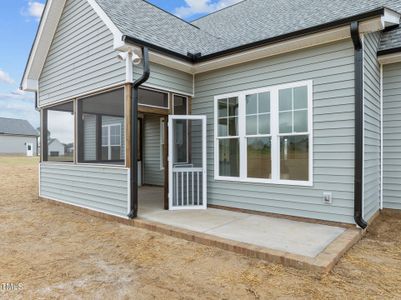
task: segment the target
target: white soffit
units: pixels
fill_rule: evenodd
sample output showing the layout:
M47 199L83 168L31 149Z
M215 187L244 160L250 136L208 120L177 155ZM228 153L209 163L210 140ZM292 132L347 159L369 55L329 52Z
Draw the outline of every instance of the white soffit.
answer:
M400 14L392 10L386 9L385 8L384 14L381 18L382 26L385 28L390 26L399 25L400 23Z
M397 63L401 62L401 52L396 53L379 56L378 58L378 61L382 64L388 64Z

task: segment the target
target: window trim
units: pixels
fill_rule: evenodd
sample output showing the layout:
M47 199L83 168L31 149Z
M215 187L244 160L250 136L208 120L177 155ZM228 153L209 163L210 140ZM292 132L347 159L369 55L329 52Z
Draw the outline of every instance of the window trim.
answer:
M120 155L121 157L122 145L122 127L120 123L112 123L114 124L110 124L102 125L102 131L103 129L103 128L107 128L108 136L108 144L104 146L102 141L101 146L102 148L107 146L108 150L108 159L106 160L101 160L105 162L109 161L113 161L111 159L111 147L120 147ZM115 127L113 126L118 126L119 128L119 144L111 144L111 127Z
M313 161L314 163L313 152L313 80L302 81L260 88L218 95L214 97L214 179L218 181L226 181L250 183L256 183L280 185L309 186L313 186ZM247 145L246 141L247 137L246 132L246 95L259 93L270 92L270 135L271 139L272 179L267 179L251 178L247 177ZM238 97L239 105L238 118L239 134L239 138L240 173L240 177L219 176L219 140L226 137L218 137L218 100L224 98L229 98L231 97ZM278 95L279 90L283 89L306 86L308 91L308 133L299 133L279 134L279 118ZM307 181L280 179L280 136L300 135L309 135L309 160L308 164L309 180Z

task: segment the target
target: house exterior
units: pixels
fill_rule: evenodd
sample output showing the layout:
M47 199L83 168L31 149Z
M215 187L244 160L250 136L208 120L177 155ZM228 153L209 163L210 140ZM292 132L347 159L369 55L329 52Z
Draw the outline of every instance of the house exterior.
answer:
M64 156L65 154L65 145L61 143L58 139L54 138L51 138L48 142L48 149L50 156Z
M20 119L6 118L0 117L0 155L14 155L37 156L37 143L38 133L32 126L28 121Z
M37 92L37 105L41 112L42 137L61 120L70 131L65 142L73 143L73 155L64 161L51 161L50 145L41 146L40 181L40 196L117 216L134 218L140 210L138 191L141 185L164 186L164 199L161 206L167 209L185 209L204 208L208 205L355 224L363 228L382 208L401 209L400 179L401 175L401 122L399 115L401 104L401 34L400 24L401 1L394 0L332 1L324 0L312 5L305 0L279 1L248 0L188 23L144 1L78 0L48 0L21 84L23 90Z

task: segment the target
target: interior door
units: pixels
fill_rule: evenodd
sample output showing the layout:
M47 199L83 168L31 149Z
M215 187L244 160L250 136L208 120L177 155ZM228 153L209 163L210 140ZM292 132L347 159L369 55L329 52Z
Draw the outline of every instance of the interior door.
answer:
M168 124L169 152L168 160L169 166L169 210L192 209L206 209L207 205L207 197L206 186L207 180L206 151L206 116L184 115L170 115Z

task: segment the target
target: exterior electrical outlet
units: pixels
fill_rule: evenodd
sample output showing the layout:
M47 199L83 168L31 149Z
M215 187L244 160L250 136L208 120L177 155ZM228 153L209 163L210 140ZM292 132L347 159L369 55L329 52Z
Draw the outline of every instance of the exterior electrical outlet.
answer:
M326 204L332 204L332 193L328 192L327 193L323 193L323 197L325 205Z

